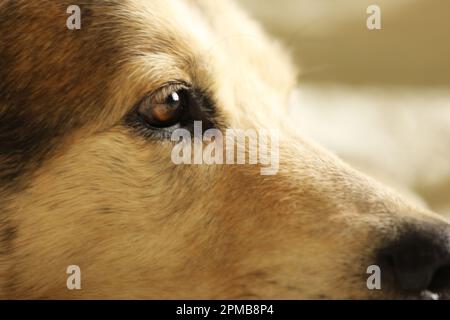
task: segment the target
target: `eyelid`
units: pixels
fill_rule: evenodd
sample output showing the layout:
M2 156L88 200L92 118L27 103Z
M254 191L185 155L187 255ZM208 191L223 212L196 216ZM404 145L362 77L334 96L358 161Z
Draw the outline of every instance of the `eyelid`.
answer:
M154 103L159 104L163 104L168 96L172 93L178 91L182 89L188 89L191 87L186 84L187 83L179 82L171 82L164 85L155 91L154 93L150 94L151 100Z

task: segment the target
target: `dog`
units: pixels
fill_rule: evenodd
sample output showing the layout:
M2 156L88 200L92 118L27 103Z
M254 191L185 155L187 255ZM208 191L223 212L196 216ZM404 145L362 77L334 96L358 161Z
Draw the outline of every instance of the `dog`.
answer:
M296 86L296 71L283 47L271 38L233 2L198 0L109 0L79 1L81 28L67 29L68 9L74 1L0 0L0 298L7 299L359 299L447 298L450 275L450 224L444 218L407 201L390 189L352 168L331 153L298 134L286 111L290 94ZM205 129L250 128L279 130L279 171L272 175L260 175L261 164L203 165L175 165L171 160L171 133L178 128L191 130L193 121L202 121ZM81 286L71 291L68 285L68 266L78 266ZM380 270L381 286L369 289L368 280L374 267Z

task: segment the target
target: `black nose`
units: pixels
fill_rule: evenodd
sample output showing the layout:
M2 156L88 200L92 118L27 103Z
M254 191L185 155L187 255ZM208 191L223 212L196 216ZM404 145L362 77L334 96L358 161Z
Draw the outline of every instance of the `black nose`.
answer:
M409 228L396 240L391 243L380 251L379 257L382 279L384 272L388 273L387 278L393 279L397 286L406 291L437 290L450 287L450 228L446 225L430 226L419 228Z

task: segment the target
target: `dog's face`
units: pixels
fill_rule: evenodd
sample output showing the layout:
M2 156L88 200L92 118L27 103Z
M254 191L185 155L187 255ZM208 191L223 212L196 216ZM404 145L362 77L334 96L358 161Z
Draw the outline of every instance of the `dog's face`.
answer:
M285 112L290 91L295 85L295 75L282 50L265 37L257 27L231 3L219 1L155 1L145 0L98 1L81 4L81 30L67 30L66 25L68 1L0 1L0 182L0 224L0 297L72 298L322 298L418 296L423 287L406 292L401 271L410 272L412 267L403 265L402 254L397 248L411 244L404 238L413 237L423 247L433 244L445 251L447 222L435 215L413 207L389 190L350 168L332 155L295 134ZM174 143L170 141L170 132L179 127L190 129L194 120L200 120L208 128L280 129L280 163L277 175L263 176L258 165L176 165L170 160ZM382 290L368 290L366 269L375 263L386 267ZM69 291L66 286L66 268L70 265L81 266L82 290ZM413 276L416 285L426 275Z

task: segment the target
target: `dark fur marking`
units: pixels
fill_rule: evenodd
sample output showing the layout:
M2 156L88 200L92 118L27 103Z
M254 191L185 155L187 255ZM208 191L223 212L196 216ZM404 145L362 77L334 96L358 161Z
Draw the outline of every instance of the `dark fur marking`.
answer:
M0 230L0 254L3 255L8 254L12 246L12 241L16 238L17 234L17 228L13 226L9 223L5 223L3 227Z
M112 77L117 66L114 61L121 56L115 51L113 35L89 32L89 28L94 26L96 15L102 14L102 9L97 10L87 4L82 6L83 22L83 29L78 32L72 32L65 29L66 11L69 1L23 4L21 0L3 3L0 14L0 186L16 186L21 177L39 167L65 136L96 118L106 106L105 80Z

